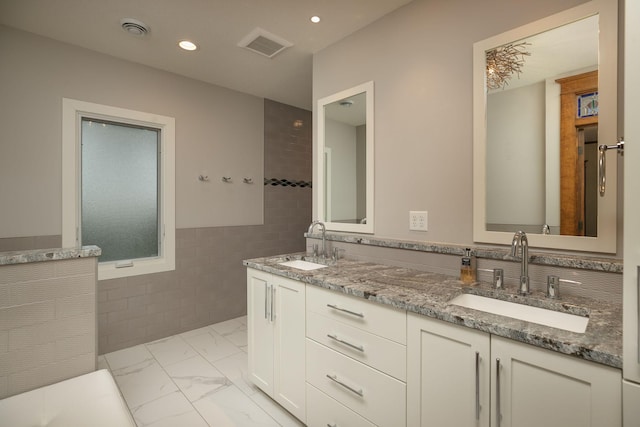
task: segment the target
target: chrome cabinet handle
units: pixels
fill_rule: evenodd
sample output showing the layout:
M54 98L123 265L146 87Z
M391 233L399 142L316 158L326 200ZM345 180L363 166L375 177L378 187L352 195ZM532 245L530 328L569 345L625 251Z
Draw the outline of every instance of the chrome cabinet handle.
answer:
M269 285L265 282L265 302L266 318L270 323L272 320L272 313L271 313L273 305L272 302L272 298L271 285Z
M274 322L276 318L275 307L275 299L276 289L275 285L271 285L271 322Z
M363 390L361 389L356 389L346 384L338 379L337 375L334 375L326 374L326 377L343 387L348 390L361 397L363 397Z
M480 395L479 372L479 365L480 357L479 352L475 351L475 384L476 416L476 420L480 419Z
M341 308L336 305L332 304L327 304L327 307L329 307L335 310L336 310L352 315L362 318L364 318L364 314L362 313L355 312L347 309Z
M640 344L640 267L639 265L637 268L637 324L637 343ZM640 345L638 347L638 363L640 363Z
M265 319L268 319L268 287L267 282L264 283L265 289L265 293L264 302L265 300L264 309L264 313Z
M500 403L501 399L500 394L500 368L501 366L499 358L496 358L496 427L500 427L502 415L501 414L501 408Z
M610 149L616 149L618 153L622 153L624 148L624 140L621 138L619 138L617 143L613 145L607 145L603 144L598 146L598 184L599 192L601 197L605 195L606 179L606 151Z
M347 346L359 351L364 352L364 350L363 346L353 344L345 340L339 338L337 335L327 334L327 337Z

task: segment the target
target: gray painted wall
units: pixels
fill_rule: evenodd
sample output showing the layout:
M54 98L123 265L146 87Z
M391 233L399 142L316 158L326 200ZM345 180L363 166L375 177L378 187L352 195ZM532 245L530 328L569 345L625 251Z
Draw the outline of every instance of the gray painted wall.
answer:
M61 130L63 97L174 117L176 122L176 228L249 225L261 224L263 200L260 186L242 185L242 177L250 177L260 183L263 176L263 99L132 63L28 33L0 26L0 91L2 98L0 105L0 128L2 132L0 143L0 199L2 203L2 220L0 224L0 237L61 235ZM221 176L232 176L236 182L232 185L222 184ZM197 180L201 173L208 174L212 180L206 184Z
M401 239L468 244L472 243L472 43L579 4L584 0L505 1L501 0L472 1L464 0L417 0L314 55L313 82L314 106L318 99L367 81L375 81L375 236ZM413 232L408 230L408 214L409 210L425 210L429 212L428 232Z

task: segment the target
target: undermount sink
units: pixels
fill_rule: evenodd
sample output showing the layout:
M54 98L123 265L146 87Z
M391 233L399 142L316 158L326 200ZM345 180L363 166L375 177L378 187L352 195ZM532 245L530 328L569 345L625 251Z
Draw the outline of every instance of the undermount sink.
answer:
M496 299L473 294L461 294L448 302L451 304L499 315L561 329L572 332L585 333L590 318L577 315L550 310Z
M281 265L298 269L308 271L319 269L328 267L327 265L315 263L303 260L293 260L279 263Z

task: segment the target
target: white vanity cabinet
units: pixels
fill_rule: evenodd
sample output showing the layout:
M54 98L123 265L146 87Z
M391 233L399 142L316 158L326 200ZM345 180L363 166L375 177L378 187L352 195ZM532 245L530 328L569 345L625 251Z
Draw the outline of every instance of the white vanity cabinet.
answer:
M249 268L247 269L248 327L248 367L251 380L261 389L301 421L306 422L305 382L305 285L300 282Z
M553 427L591 426L612 427L621 426L621 374L619 370L482 332L409 313L408 320L408 348L407 384L408 426L430 426Z
M407 398L407 425L414 426L490 427L490 335L483 332L409 313L408 317Z
M499 394L499 407L502 418L500 423L492 418L492 427L536 427L540 426L577 427L589 426L618 427L622 426L621 383L621 371L617 369L499 337L491 336L492 378L492 411L496 411Z
M308 414L307 422L310 427L343 426L381 426L400 427L406 425L406 312L314 286L307 286L307 319L306 370Z

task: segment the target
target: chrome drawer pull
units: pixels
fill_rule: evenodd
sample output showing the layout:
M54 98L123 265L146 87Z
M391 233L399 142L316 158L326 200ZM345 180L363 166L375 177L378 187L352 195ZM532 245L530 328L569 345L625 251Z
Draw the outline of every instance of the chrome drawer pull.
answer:
M363 397L363 393L362 389L358 390L344 383L338 379L336 375L332 375L326 374L326 377L330 379L348 390L356 394L361 397Z
M364 350L363 346L356 345L344 340L339 338L335 335L329 334L326 336L340 343L359 351L364 352Z
M362 318L364 318L364 314L362 313L355 312L347 309L341 308L336 305L332 304L327 304L327 307L349 314Z

